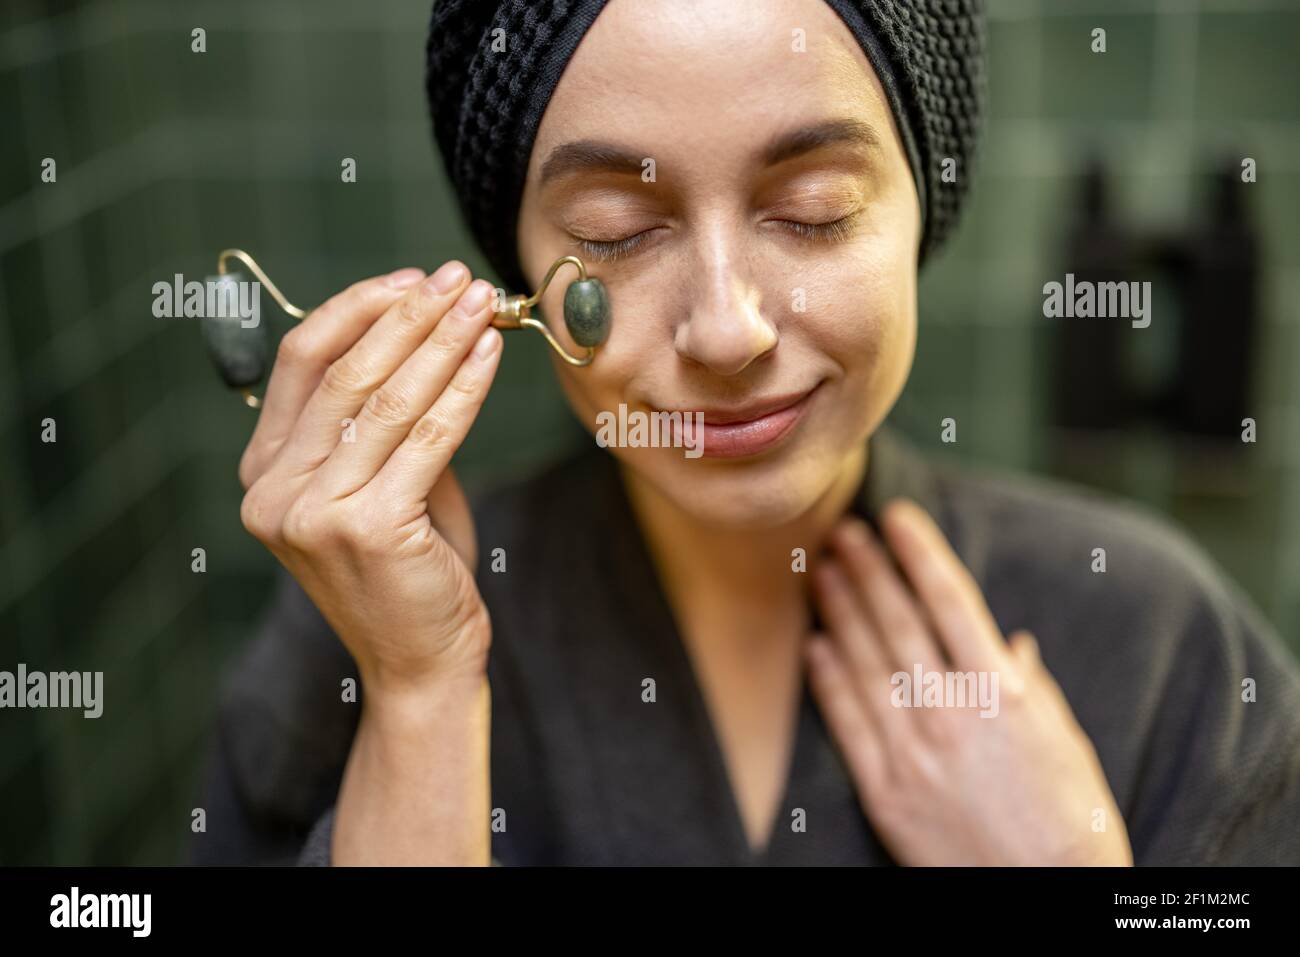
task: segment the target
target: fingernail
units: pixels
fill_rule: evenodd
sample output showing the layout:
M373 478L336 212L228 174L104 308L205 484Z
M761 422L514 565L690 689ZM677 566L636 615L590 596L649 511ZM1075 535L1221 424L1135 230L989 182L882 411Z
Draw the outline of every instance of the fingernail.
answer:
M900 497L893 500L887 505L886 513L895 516L895 522L900 517L905 521L913 521L924 516L923 510L912 500L904 497Z
M869 540L869 533L864 523L856 518L844 519L836 528L843 542L853 544L858 544Z
M473 357L479 360L484 360L490 357L496 349L500 340L500 334L494 327L488 327L479 337L472 351Z
M473 283L460 299L459 306L460 311L466 315L475 315L487 305L492 293L492 287L485 281L480 280Z
M386 277L386 282L390 287L398 289L408 288L421 280L425 274L423 270L416 267L407 267L393 272Z
M457 288L467 274L466 267L460 262L453 261L445 264L437 270L429 280L430 287L437 293L445 295Z

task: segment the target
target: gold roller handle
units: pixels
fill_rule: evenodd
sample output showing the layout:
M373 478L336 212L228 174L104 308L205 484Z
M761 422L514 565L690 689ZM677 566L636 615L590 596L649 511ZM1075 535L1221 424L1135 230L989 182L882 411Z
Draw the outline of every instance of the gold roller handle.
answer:
M595 355L595 347L588 346L584 356L573 356L559 343L545 324L532 316L532 311L561 267L569 263L577 268L580 282L587 282L589 278L584 264L577 256L565 256L553 263L538 290L530 296L519 294L509 296L490 324L504 330L528 328L539 332L555 352L568 364L580 367L589 366ZM256 278L285 313L299 321L305 319L309 312L291 303L251 255L242 249L229 248L219 252L217 267L219 276L229 276L229 262L234 259L243 264ZM240 393L246 405L255 409L261 407L262 400L248 388L241 388Z
M565 350L544 323L532 317L531 310L539 302L558 270L566 264L575 265L580 282L589 280L585 266L578 257L570 255L556 260L549 269L537 291L530 296L519 294L510 296L491 324L500 329L530 328L541 333L554 351L570 365L581 367L589 365L595 357L595 347L587 347L585 356L574 356Z

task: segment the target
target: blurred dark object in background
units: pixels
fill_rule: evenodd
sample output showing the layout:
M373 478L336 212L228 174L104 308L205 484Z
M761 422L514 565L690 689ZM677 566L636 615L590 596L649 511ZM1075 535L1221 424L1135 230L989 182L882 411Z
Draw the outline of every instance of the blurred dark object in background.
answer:
M1170 425L1184 431L1201 435L1230 437L1234 448L1241 449L1242 420L1249 415L1250 386L1259 317L1258 284L1260 241L1248 211L1239 166L1227 160L1212 174L1204 218L1194 225L1179 250L1177 278L1182 304L1178 373L1171 402Z
M1123 317L1058 319L1054 384L1056 423L1067 430L1110 430L1145 420L1165 430L1223 440L1223 451L1242 450L1242 420L1248 416L1258 317L1258 265L1260 242L1250 220L1238 167L1226 161L1211 174L1203 216L1180 233L1145 231L1120 217L1111 204L1106 164L1094 156L1080 172L1075 216L1066 233L1063 273L1073 273L1076 283L1152 282L1154 289L1170 288L1175 309L1158 308L1149 300L1151 326L1138 329ZM1154 382L1143 382L1130 355L1144 336L1174 335L1177 357Z

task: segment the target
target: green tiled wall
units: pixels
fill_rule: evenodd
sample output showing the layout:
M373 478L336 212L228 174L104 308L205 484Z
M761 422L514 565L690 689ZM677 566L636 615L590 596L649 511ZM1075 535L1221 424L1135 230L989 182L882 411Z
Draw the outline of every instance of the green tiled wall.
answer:
M0 448L0 667L22 660L49 670L105 670L111 677L113 720L88 721L58 711L4 713L0 729L0 862L161 863L176 860L187 835L218 674L259 614L274 561L239 528L235 465L250 424L245 410L216 385L192 324L152 318L150 287L159 277L210 273L216 249L238 244L253 250L292 298L310 304L349 280L406 264L432 265L454 255L482 267L455 215L429 140L421 87L426 4L401 0L40 2L8 0L0 14ZM956 240L922 277L919 356L896 417L920 442L938 448L939 419L952 414L962 422L956 455L1014 467L1051 468L1047 370L1051 335L1041 315L1041 284L1064 270L1057 254L1077 163L1091 146L1111 160L1121 207L1141 224L1178 224L1197 211L1196 170L1219 149L1248 151L1261 164L1252 204L1266 247L1265 335L1257 377L1261 443L1246 465L1217 473L1165 435L1137 433L1105 442L1092 469L1067 475L1143 499L1187 525L1300 648L1300 384L1300 200L1299 11L1284 3L1061 2L993 0L990 13L992 114L968 218ZM502 374L458 467L468 484L511 478L579 440L541 349L507 349ZM358 159L359 183L339 184L340 157ZM39 182L40 159L57 158L58 185ZM1087 50L1093 26L1109 31L1105 56ZM207 549L208 574L190 573L190 549ZM204 26L209 52L190 53L189 31ZM57 419L58 443L40 443L40 421Z

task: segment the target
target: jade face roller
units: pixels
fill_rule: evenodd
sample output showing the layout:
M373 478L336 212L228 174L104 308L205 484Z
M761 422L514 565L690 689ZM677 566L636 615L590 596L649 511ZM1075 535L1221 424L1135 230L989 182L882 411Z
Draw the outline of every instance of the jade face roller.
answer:
M593 361L597 347L606 342L612 321L606 288L598 278L589 276L580 258L569 255L554 261L537 291L530 296L519 294L509 296L499 307L491 325L505 330L529 328L541 333L552 349L568 364L584 368ZM248 406L258 409L262 400L251 391L266 377L271 352L269 332L261 321L248 322L238 314L221 315L222 309L207 309L200 320L208 352L226 385L240 392ZM208 281L210 290L215 287L215 301L241 301L238 291L246 279L242 273L229 270L230 260L237 260L251 272L286 314L302 321L308 312L290 303L250 255L239 249L225 249L218 256L218 275ZM543 322L533 317L532 312L560 268L572 264L579 275L565 291L563 310L566 328L573 341L586 350L582 356L575 356L566 351Z

